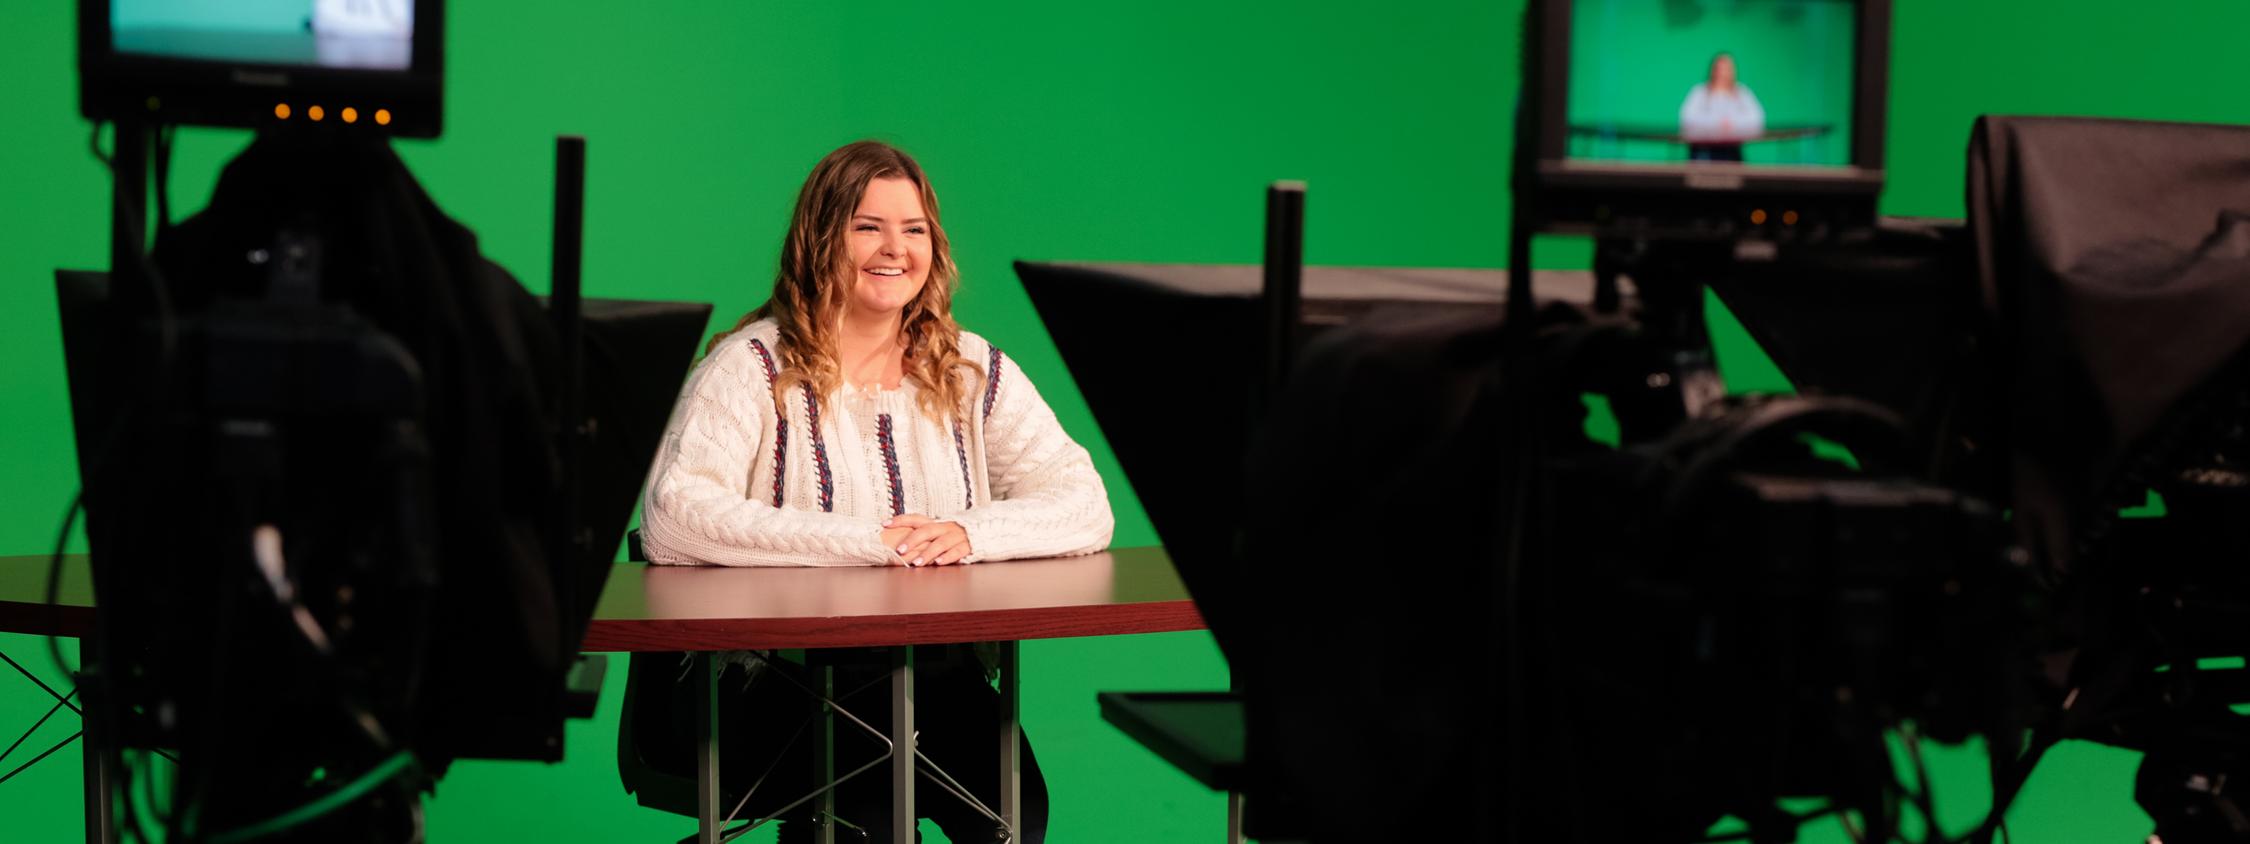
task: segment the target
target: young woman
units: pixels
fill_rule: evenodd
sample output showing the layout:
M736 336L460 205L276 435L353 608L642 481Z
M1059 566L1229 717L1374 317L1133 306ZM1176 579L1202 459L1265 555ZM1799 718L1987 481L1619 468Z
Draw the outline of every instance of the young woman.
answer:
M683 391L654 466L643 506L643 540L649 561L662 564L927 566L1090 553L1106 548L1114 526L1104 487L1085 450L1072 441L1022 372L999 349L957 325L949 312L957 275L930 182L913 158L881 142L861 141L832 152L815 167L798 196L770 300L713 341ZM993 737L998 727L996 697L968 648L917 654L923 749L997 807ZM772 682L752 685L723 716L752 722L720 729L751 776L764 768L795 723L759 723L805 708L777 703L794 692ZM916 803L956 841L991 840L992 822L936 788L924 788ZM881 782L863 776L839 792L839 817L882 836L889 829L889 800ZM1043 838L1046 791L1025 743L1023 842ZM888 702L870 693L844 705L876 724ZM746 665L796 670L777 660L749 660ZM810 767L784 758L781 769ZM750 747L732 746L748 732ZM838 771L857 766L840 757Z
M1738 80L1734 57L1721 51L1710 62L1707 80L1694 86L1681 106L1680 116L1681 134L1688 143L1691 160L1741 162L1743 142L1764 132L1765 115L1761 104L1747 85Z

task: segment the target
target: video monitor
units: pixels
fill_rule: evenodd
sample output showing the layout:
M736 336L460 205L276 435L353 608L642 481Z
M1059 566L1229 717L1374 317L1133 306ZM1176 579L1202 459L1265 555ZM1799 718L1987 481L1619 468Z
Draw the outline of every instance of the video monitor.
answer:
M1790 233L1873 225L1874 200L1881 187L1890 0L1533 0L1527 13L1524 121L1518 136L1532 157L1529 183L1540 228L1726 234L1747 230Z
M438 134L442 68L442 0L80 0L81 110L91 119L254 127L301 127L429 137Z

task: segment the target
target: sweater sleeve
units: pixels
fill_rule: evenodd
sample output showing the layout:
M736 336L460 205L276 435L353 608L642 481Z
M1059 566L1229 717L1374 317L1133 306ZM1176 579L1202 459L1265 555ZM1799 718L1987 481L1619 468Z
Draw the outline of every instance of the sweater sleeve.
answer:
M1089 554L1106 549L1113 535L1114 523L1104 485L1086 450L1071 439L1028 379L1009 360L995 355L1000 373L989 416L983 421L984 450L993 501L982 503L951 518L968 532L972 552L964 562Z
M747 566L885 565L893 560L880 541L881 524L874 519L774 506L750 493L752 470L769 444L775 421L769 382L744 341L724 344L700 365L683 391L658 452L643 503L643 538L648 557L654 563Z
M1682 105L1680 113L1680 131L1683 138L1692 141L1709 137L1718 133L1718 117L1714 112L1709 93L1705 85L1699 84L1693 87Z
M1738 84L1737 88L1742 98L1740 126L1737 127L1739 133L1745 136L1755 136L1765 132L1765 113L1759 100L1747 86Z

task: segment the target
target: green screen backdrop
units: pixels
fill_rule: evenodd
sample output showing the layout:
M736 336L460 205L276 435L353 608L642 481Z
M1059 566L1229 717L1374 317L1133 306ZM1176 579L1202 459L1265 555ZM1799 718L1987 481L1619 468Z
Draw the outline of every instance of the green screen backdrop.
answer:
M1806 139L1746 144L1743 155L1748 163L1843 165L1850 161L1856 5L1848 0L1768 0L1764 2L1681 2L1677 0L1578 0L1574 4L1566 117L1571 126L1628 126L1676 130L1683 102L1694 85L1706 81L1713 58L1723 51L1735 59L1739 81L1759 98L1768 127L1823 126L1827 133ZM1572 136L1571 157L1637 161L1678 161L1686 159L1685 144L1610 138L1583 138Z
M313 10L314 0L116 0L111 5L112 26L116 29L149 28L211 29L279 33L304 32Z
M763 300L795 189L822 153L863 136L895 141L921 158L939 191L964 278L958 316L1016 356L1097 461L1114 494L1119 546L1157 540L1008 264L1013 259L1256 263L1260 256L1262 189L1276 178L1308 181L1307 260L1315 264L1500 267L1505 255L1507 163L1521 0L1376 4L1266 0L1061 3L735 2L672 0L641 4L480 0L450 10L446 131L443 139L398 146L440 205L479 233L484 250L539 292L547 285L553 136L572 132L590 139L585 277L587 295L713 301L724 323ZM2191 0L2137 5L2043 0L1897 0L1886 212L1958 216L1969 122L1980 113L2051 113L2250 123L2250 100L2222 87L2250 76L2239 33L2250 30L2250 7L2235 0ZM77 483L51 271L106 264L107 181L76 110L71 2L24 0L0 13L0 468L0 555L47 551ZM1092 695L1099 689L1221 689L1227 673L1206 634L1165 635L1027 643L1025 719L1050 780L1056 842L1211 841L1222 835L1224 803L1101 723ZM685 819L637 808L618 786L614 753L619 674L613 673L596 720L572 725L564 764L461 762L441 784L428 812L435 840L673 841L690 831ZM2132 753L2072 744L2051 755L2012 815L2016 842L2138 841L2150 826L2131 801ZM80 839L80 759L73 744L0 786L5 841L48 842ZM219 166L247 142L241 131L181 131L170 195L183 215L206 201ZM1956 828L1984 810L1979 750L1937 754L1941 821ZM1785 389L1788 385L1723 312L1713 313L1721 364L1736 389ZM0 671L0 742L10 741L48 709L47 697L8 668ZM0 650L55 683L39 639L0 634ZM72 734L68 712L50 719L0 771ZM1585 267L1590 252L1582 242L1541 241L1542 266ZM1675 0L1711 11L1776 6L1776 0ZM1684 95L1693 68L1650 72ZM1316 576L1334 562L1309 560L1274 577ZM1744 76L1763 93L1765 66L1745 59ZM1442 814L1461 807L1368 807ZM1807 840L1842 841L1831 827Z

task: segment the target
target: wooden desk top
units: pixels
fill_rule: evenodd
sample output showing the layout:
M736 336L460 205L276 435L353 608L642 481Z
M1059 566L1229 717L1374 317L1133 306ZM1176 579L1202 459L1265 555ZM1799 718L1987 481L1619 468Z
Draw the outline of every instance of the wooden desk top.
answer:
M586 651L658 651L871 646L1073 637L1203 629L1204 625L1161 547L1120 549L1078 558L1009 561L947 567L738 568L619 565L609 578L582 648ZM44 605L48 558L41 556L0 557L0 632L79 637L91 631L95 616L85 556L66 556L60 606Z
M94 620L92 588L86 555L65 555L62 582L57 604L49 607L45 600L51 558L47 555L32 556L0 556L0 632L79 638L92 632Z

